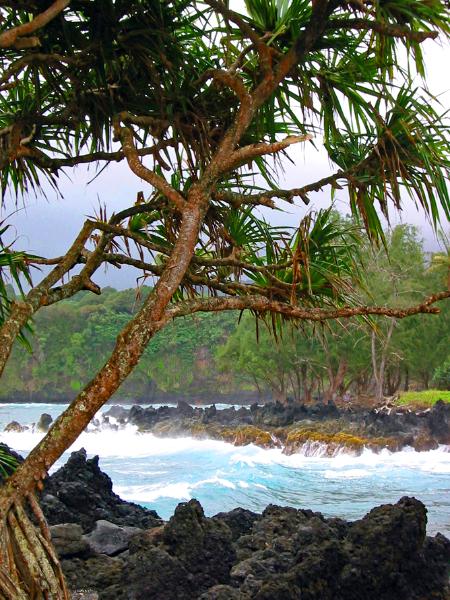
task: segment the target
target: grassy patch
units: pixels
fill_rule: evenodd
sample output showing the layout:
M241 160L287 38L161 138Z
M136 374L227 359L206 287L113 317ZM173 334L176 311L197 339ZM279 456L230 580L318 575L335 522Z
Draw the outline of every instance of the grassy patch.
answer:
M430 390L425 390L420 392L414 391L402 392L397 403L401 405L427 406L428 407L433 405L440 399L446 402L450 402L450 391L436 390L432 389Z

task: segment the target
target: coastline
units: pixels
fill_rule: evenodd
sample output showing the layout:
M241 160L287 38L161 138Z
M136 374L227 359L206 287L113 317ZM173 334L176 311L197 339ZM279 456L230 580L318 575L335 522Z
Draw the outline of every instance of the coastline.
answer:
M287 455L299 453L306 456L335 456L343 452L358 456L367 449L377 452L386 449L393 453L410 447L419 452L436 449L442 446L450 446L450 404L439 400L432 408L414 411L406 407L387 404L379 408L369 409L361 407L339 407L332 403L311 405L274 403L243 405L218 405L196 406L180 400L175 407L167 405L107 404L88 426L89 431L118 431L130 425L139 433L150 433L161 438L174 438L185 437L222 441L238 446L253 444L262 448L279 448ZM4 424L4 432L46 432L53 420L50 414L43 412L34 425L24 424L14 420ZM17 404L25 417L28 405L37 408L38 404ZM48 407L57 406L47 402Z

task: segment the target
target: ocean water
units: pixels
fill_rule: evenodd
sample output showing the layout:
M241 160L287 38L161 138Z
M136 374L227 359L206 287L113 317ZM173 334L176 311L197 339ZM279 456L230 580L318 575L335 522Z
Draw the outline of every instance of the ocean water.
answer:
M240 447L217 441L186 438L158 438L150 434L139 434L133 426L127 426L117 431L107 429L84 432L70 450L85 448L89 456L100 455L100 467L112 478L114 491L124 498L155 510L165 519L169 517L178 503L196 497L202 504L208 516L240 506L260 512L270 503L320 511L327 516L337 516L348 519L360 518L373 507L383 503L395 502L404 495L414 496L424 502L428 509L428 533L433 534L439 531L450 537L450 448L442 447L433 451L418 453L411 449L396 453L386 451L376 454L368 450L358 457L342 453L332 458L299 455L286 456L278 449L265 450L252 445ZM31 430L23 433L4 433L3 428L11 419L29 425L37 421L41 412L48 412L54 417L64 409L64 405L8 404L0 406L0 439L24 455L32 449L42 435ZM66 454L54 468L66 461Z

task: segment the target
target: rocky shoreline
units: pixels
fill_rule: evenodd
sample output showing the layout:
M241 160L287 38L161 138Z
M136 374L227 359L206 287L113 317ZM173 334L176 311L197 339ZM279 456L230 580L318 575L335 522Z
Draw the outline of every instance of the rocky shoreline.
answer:
M298 453L308 456L334 456L342 452L359 455L367 448L375 452L385 449L395 452L410 446L417 451L426 451L436 449L440 446L450 446L450 404L440 400L431 408L420 411L388 404L378 408L370 409L359 407L337 407L334 403L310 405L270 403L228 408L218 410L215 405L204 407L193 406L184 401L179 401L177 407L163 406L159 407L134 405L129 408L123 405L112 405L90 424L90 430L120 429L129 425L134 425L139 433L151 433L159 437L188 437L219 440L239 446L254 444L263 448L281 448L286 455ZM45 433L52 422L52 417L44 412L32 429ZM30 428L15 421L5 426L5 431L21 432Z
M276 403L218 410L214 406L203 408L191 406L184 402L179 402L177 407L148 407L134 406L129 409L119 405L113 406L103 415L103 421L94 423L98 427L120 427L130 424L136 426L139 432L149 432L157 436L166 437L186 436L221 440L238 445L254 444L264 448L282 448L285 455L300 452L306 455L321 454L333 456L342 451L359 455L366 447L376 452L386 448L391 451L398 451L410 446L419 451L433 450L442 445L450 445L450 404L438 401L433 408L415 412L405 408L386 405L378 409L340 408L333 404L307 406L299 404L284 405Z
M169 521L163 522L155 512L123 500L113 493L111 479L99 469L98 457L87 459L85 450L72 453L67 463L46 481L41 501L74 600L290 600L446 600L449 596L450 541L441 534L431 537L426 536L426 509L420 501L405 496L395 504L376 507L360 520L349 522L310 511L270 505L260 515L240 508L208 518L197 500L179 504Z

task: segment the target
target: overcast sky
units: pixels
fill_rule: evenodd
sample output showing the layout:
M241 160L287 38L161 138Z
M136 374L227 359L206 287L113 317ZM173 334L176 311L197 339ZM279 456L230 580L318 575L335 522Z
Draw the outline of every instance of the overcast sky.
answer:
M51 189L46 190L47 199L41 195L36 198L32 195L26 199L26 206L20 205L13 215L14 203L8 201L6 207L0 208L0 220L10 215L7 222L13 225L17 240L14 248L25 250L43 256L56 256L64 253L80 229L85 218L95 213L100 202L107 205L108 215L134 203L137 191L143 190L146 197L151 192L150 187L131 173L123 162L109 166L97 179L88 184L95 174L95 166L88 169L80 167L68 174L71 178L61 173L60 180L61 198ZM286 163L284 175L279 183L286 188L299 187L328 175L332 170L324 151L315 151L309 144L302 147L292 147L290 154L296 164ZM429 88L434 94L441 94L441 101L446 108L450 108L450 46L443 47L432 41L424 43L427 67ZM396 216L396 222L405 222L420 226L428 250L435 250L438 246L431 227L426 221L423 212L418 211L411 202L407 202L401 215ZM121 288L135 285L137 272L132 270L119 270L109 267L107 275L98 272L94 278L102 287L106 284ZM305 206L294 207L280 202L286 210L286 214L270 211L264 214L275 224L287 223L296 226L305 211ZM327 189L313 196L313 208L329 205L331 191ZM349 212L347 194L344 190L337 195L337 208L345 213ZM445 228L448 232L448 223Z

